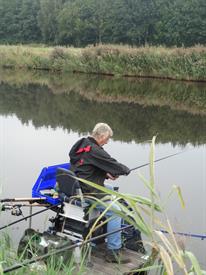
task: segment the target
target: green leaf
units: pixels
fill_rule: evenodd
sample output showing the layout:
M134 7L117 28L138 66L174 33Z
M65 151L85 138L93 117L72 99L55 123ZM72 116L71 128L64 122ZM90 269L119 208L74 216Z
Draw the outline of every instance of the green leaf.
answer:
M182 207L185 208L185 204L182 194L181 190L179 186L174 185L173 188L176 190L181 203Z
M151 183L147 181L141 173L138 173L139 176L142 181L145 185L156 198L158 198L158 196L155 190L150 184Z
M73 177L80 181L99 190L102 191L103 194L108 194L127 200L129 198L135 202L143 204L148 206L151 207L151 203L150 199L140 196L133 195L129 194L125 194L114 191L104 187L92 182L81 178L75 177ZM155 204L154 207L155 209L159 211L161 210L160 206Z
M1 262L0 265L0 275L3 275L3 268Z
M184 251L184 254L183 255L187 257L191 261L192 265L192 269L194 269L195 273L198 275L202 275L203 273L197 260L193 253L192 253L189 251Z

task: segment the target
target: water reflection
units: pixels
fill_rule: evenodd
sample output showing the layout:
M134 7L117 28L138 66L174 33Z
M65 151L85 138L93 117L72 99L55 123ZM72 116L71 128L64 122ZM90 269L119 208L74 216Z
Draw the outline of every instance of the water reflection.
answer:
M26 72L2 71L0 78L0 114L4 115L15 114L24 123L31 121L36 127L45 126L51 126L53 129L59 126L82 134L87 132L97 121L105 121L110 124L115 131L115 139L128 142L133 140L140 142L147 140L158 133L158 142L184 145L189 142L194 145L206 143L206 85L201 83L197 84L191 83L160 81L154 80L114 79L81 75L56 75L45 73L32 74L31 72Z

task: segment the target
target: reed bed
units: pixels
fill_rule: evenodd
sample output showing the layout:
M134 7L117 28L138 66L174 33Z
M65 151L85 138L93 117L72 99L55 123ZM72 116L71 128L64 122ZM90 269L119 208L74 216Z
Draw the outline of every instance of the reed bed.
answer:
M197 46L190 48L176 48L152 47L148 46L136 48L135 47L116 45L102 45L83 48L61 47L53 47L23 46L14 46L2 45L0 48L0 67L19 68L71 72L78 72L96 74L100 74L124 76L145 77L163 78L184 80L193 81L206 81L206 47L201 46Z

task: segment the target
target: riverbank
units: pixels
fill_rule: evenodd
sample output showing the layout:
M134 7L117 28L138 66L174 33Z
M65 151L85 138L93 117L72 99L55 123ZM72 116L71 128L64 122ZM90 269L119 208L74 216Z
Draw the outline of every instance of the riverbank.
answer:
M77 48L33 46L16 46L0 45L0 67L7 68L13 68L17 69L21 68L28 69L56 71L93 74L98 74L116 76L139 77L159 78L172 79L191 81L201 81L206 82L206 47L198 46L191 48L175 48L153 47L144 47L136 48L127 46L107 45L100 45L95 47Z

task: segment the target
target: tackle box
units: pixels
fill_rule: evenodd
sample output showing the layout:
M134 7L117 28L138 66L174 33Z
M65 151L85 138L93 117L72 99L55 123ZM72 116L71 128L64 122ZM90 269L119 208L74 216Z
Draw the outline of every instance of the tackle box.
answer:
M58 204L60 201L56 195L55 187L56 183L56 174L57 168L71 169L70 168L70 163L63 163L65 164L61 164L45 167L43 168L32 189L32 197L37 198L45 198L45 200L46 202L51 204L54 205Z

